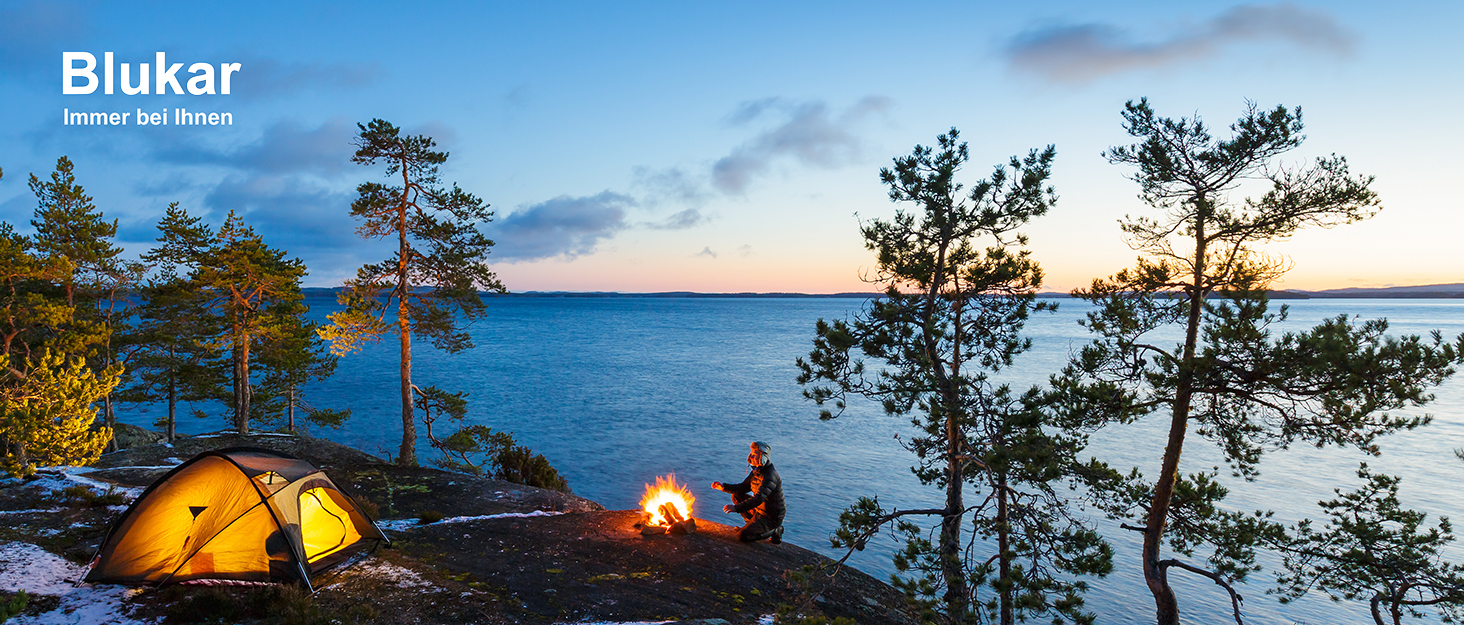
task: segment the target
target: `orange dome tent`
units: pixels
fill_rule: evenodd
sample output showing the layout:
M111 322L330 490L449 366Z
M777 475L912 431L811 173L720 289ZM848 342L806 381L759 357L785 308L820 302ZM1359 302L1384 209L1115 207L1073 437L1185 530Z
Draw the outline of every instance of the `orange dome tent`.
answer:
M114 523L97 554L85 581L160 585L198 579L261 581L300 581L311 589L311 576L345 560L350 555L388 539L325 474L306 461L265 449L239 447L202 453L170 471L147 488Z

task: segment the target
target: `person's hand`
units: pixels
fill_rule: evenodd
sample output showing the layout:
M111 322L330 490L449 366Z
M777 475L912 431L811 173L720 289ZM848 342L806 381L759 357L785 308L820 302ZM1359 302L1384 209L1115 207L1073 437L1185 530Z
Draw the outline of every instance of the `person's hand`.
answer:
M724 513L729 514L733 513L735 510L735 506L728 504L730 505L724 505L723 509Z
M711 487L717 490L722 490L723 486L723 484L722 483L718 481L714 481L711 485Z

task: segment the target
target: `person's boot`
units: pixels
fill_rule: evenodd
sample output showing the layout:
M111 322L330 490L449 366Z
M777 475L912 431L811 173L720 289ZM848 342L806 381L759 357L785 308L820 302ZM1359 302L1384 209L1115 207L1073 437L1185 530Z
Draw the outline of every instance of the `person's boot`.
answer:
M784 531L783 526L779 526L770 533L770 542L773 544L781 544Z

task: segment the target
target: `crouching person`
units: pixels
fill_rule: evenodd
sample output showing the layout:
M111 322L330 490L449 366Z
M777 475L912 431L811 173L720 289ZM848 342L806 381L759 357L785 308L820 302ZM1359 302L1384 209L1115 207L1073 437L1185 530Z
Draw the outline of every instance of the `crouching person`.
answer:
M768 538L774 544L780 544L784 529L782 525L786 512L781 480L769 457L770 445L754 441L750 445L750 450L747 460L751 468L749 475L739 484L726 484L714 481L711 487L731 494L733 503L723 507L724 513L740 513L746 522L739 532L739 539L744 542L752 542Z

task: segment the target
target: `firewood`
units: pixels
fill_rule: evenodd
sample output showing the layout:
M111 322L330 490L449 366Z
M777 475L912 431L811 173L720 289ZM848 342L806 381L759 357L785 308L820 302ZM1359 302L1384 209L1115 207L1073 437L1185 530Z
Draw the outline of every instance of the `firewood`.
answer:
M696 532L696 525L694 519L685 519L685 520L672 524L669 529L670 534L682 535L694 533Z
M644 536L648 536L664 534L666 531L666 527L657 525L646 525L641 530L641 534Z

